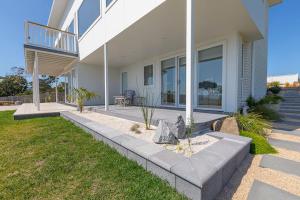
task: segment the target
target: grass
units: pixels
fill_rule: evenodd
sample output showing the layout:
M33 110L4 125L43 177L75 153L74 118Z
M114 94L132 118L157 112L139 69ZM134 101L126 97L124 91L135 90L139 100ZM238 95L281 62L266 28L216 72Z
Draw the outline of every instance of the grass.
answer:
M89 135L69 122L59 117L34 119L21 121L14 121L12 116L13 112L0 112L0 199L128 199L132 200L137 199L185 199L165 182L146 171L134 162L128 160L103 143L95 140Z
M258 134L253 133L248 131L241 131L240 134L242 136L252 138L252 141L250 149L250 153L253 154L272 154L277 153L276 149L275 149L268 143L267 139L262 136Z

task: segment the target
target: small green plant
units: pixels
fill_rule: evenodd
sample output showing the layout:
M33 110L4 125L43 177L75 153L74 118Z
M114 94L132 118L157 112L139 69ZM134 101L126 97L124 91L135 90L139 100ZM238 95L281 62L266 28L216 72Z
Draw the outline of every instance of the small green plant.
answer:
M82 113L84 106L85 102L90 100L96 97L97 95L96 93L88 91L87 89L83 88L78 88L80 89L74 88L76 89L73 89L74 96L76 100L76 102L79 108L80 113Z
M140 126L139 124L135 124L131 126L133 127L130 128L130 131L136 133L137 134L141 134L141 131L139 130Z
M267 130L270 129L271 129L271 125L259 114L254 113L250 113L247 115L235 114L235 117L242 131L247 131L258 134L264 137L268 136L267 135Z
M277 104L284 100L281 96L273 94L269 95L267 95L263 98L257 102L257 103L261 105L266 104Z
M157 99L156 99L154 94L148 90L144 90L142 95L138 95L143 97L143 101L141 102L140 103L140 110L141 110L145 125L146 129L146 130L150 130L153 118L156 108L157 103Z
M188 119L188 121L186 129L186 134L188 141L189 148L190 150L190 154L194 153L193 152L192 149L191 145L192 147L191 140L192 136L194 131L195 131L195 126L194 119L192 118L190 119Z

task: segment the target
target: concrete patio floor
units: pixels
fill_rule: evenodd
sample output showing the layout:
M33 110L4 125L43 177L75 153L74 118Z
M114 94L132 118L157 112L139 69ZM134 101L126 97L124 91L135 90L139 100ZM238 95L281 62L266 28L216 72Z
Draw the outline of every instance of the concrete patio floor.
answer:
M65 111L70 111L77 110L76 107L74 107L58 103L41 103L40 106L40 111L37 111L33 103L25 103L18 107L16 112L14 114L14 119L18 120L23 119L33 118L40 117L59 116L60 116L60 112Z
M129 120L143 123L143 118L141 108L136 106L130 106L126 107L115 105L111 105L109 111L105 111L104 106L96 106L88 107L89 110L112 116L117 117L123 118ZM197 130L204 130L210 128L212 122L226 117L227 115L221 112L213 111L203 111L197 110L199 111L194 111L194 121ZM153 118L152 125L157 126L160 120L165 120L174 123L177 121L177 118L180 114L185 120L185 111L181 109L167 108L156 108Z

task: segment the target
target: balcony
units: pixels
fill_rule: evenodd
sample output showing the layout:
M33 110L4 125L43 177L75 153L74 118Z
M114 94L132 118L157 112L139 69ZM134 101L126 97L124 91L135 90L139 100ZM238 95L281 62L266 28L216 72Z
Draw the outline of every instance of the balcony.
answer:
M78 44L77 37L75 34L46 26L31 22L25 22L25 40L24 44L26 68L29 73L33 72L35 62L39 63L38 64L38 68L39 74L45 75L58 76L69 70L70 66L77 60L78 56Z

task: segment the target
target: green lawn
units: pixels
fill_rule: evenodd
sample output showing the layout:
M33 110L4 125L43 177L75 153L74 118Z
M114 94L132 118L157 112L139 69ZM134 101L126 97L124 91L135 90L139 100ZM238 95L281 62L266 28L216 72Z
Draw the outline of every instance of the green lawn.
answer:
M69 122L59 117L51 118L44 118L20 121L14 121L12 116L13 112L0 112L0 199L131 199L185 199L163 181L147 172L141 167L134 162L130 161L123 157L103 143L96 141L89 135Z
M252 138L252 141L250 149L250 153L253 154L272 154L277 153L276 149L273 148L264 137L258 134L253 133L246 131L241 131L240 135L243 136L247 137Z

